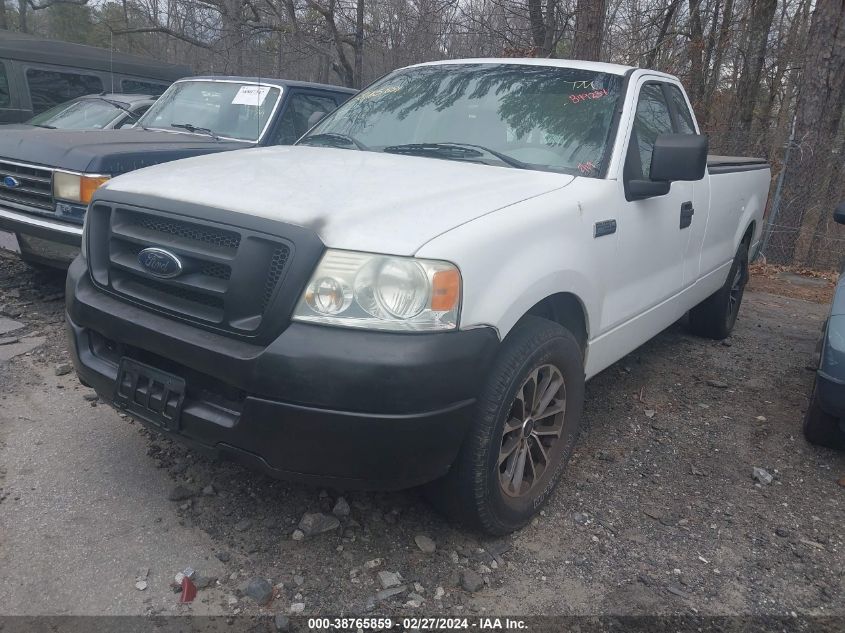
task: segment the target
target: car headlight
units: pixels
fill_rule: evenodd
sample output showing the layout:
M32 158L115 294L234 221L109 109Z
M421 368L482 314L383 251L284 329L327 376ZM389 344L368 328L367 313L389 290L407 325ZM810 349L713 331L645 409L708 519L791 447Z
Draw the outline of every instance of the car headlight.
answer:
M323 256L295 310L293 320L369 329L409 331L451 330L457 328L461 291L461 278L457 267L447 262L336 250L328 250Z
M110 178L109 176L76 174L66 172L56 171L53 176L53 194L56 199L74 202L78 202L87 205L90 201L95 191Z

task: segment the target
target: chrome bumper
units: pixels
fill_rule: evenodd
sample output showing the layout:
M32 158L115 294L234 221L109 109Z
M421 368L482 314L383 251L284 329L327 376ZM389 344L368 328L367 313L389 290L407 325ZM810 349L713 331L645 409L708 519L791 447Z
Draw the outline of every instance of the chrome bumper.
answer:
M66 268L73 259L78 255L82 240L82 226L64 222L47 217L38 216L0 206L0 230L10 231L17 234L22 259L29 262L39 263L61 268Z
M82 226L64 222L47 217L38 216L0 206L0 229L21 233L52 241L77 247L81 247Z

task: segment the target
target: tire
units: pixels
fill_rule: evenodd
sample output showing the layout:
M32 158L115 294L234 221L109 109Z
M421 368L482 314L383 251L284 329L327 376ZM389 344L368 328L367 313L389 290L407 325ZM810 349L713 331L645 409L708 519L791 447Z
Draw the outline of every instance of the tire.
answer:
M725 283L722 288L692 309L689 314L689 328L692 333L699 336L720 340L725 339L731 332L736 322L749 275L748 270L748 245L743 242L737 251Z
M427 496L437 508L452 518L491 535L503 535L522 527L536 514L547 500L564 471L578 436L583 406L585 381L581 347L573 335L556 323L536 317L525 317L506 338L486 380L476 406L475 417L454 464L446 476L426 488ZM523 474L519 475L520 458ZM506 421L510 430L505 434Z
M822 410L818 403L816 383L814 383L813 391L803 424L803 431L806 439L812 444L840 450L845 449L845 436L839 428L839 419Z

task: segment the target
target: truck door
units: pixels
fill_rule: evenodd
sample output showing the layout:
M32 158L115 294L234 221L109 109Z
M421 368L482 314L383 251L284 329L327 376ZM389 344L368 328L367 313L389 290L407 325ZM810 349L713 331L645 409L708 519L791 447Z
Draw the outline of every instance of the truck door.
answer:
M687 246L684 255L684 287L696 282L700 274L702 248L709 215L710 195L709 179L706 175L702 180L691 183L692 187L692 200L693 206ZM679 87L673 84L665 84L664 89L674 120L676 133L683 134L698 134L689 106L683 93Z
M618 215L618 244L615 280L606 299L606 308L603 312L603 329L608 329L624 323L642 314L679 292L684 287L684 260L689 240L689 221L693 204L693 184L688 182L672 182L669 194L631 201L625 184L630 181L648 179L654 145L657 135L676 132L675 118L668 102L663 83L643 77L638 84L637 99L633 120L629 122L628 141L622 178L618 182L621 205Z

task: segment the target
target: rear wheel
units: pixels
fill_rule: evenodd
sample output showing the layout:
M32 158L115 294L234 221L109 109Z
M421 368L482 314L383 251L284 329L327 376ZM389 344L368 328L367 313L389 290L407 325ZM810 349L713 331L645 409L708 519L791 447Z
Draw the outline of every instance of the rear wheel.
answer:
M803 431L806 438L810 443L834 449L845 449L845 436L840 429L839 419L822 410L818 403L817 386L814 382L813 391L803 424Z
M507 338L493 366L477 404L476 417L455 463L445 477L428 487L427 493L433 504L452 517L489 534L504 534L524 526L546 501L563 473L578 435L584 396L584 375L581 349L573 335L557 323L534 317L526 317Z
M741 304L748 278L748 245L743 242L736 253L734 260L724 285L718 291L690 310L689 317L689 328L696 335L719 340L726 338L731 332L735 324Z

